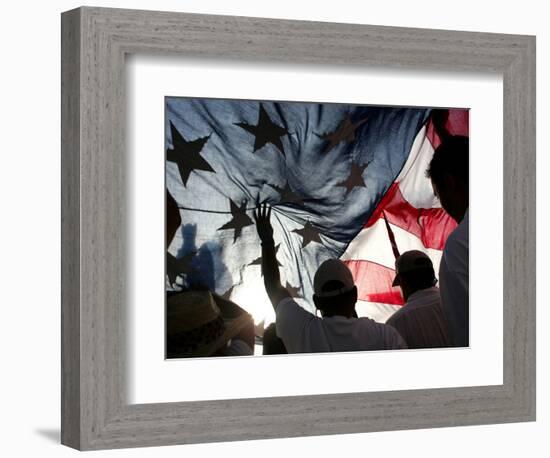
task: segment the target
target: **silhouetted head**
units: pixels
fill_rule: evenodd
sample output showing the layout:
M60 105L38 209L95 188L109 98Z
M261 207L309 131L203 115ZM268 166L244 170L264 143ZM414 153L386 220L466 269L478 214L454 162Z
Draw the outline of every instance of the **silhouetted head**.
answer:
M431 180L434 191L444 209L455 221L460 222L463 218L465 213L468 208L469 198L469 141L468 137L462 136L449 136L436 149L428 168L426 174Z
M338 315L348 317L356 316L355 310L355 306L357 299L357 291L352 274L347 265L338 259L330 259L323 262L319 267L314 277L314 291L313 300L316 308L320 310L322 316L327 317Z
M416 250L413 250L402 253L395 261L396 273L392 286L400 286L405 301L407 301L410 295L417 291L432 287L437 283L431 259L423 252Z

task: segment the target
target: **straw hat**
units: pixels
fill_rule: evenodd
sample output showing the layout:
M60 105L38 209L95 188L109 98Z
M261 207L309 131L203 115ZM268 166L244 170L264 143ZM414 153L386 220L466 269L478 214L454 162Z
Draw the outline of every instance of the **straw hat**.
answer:
M167 301L166 322L167 350L167 358L199 357L210 356L232 339L252 320L251 316L233 302L226 300L208 291L187 291L170 296Z

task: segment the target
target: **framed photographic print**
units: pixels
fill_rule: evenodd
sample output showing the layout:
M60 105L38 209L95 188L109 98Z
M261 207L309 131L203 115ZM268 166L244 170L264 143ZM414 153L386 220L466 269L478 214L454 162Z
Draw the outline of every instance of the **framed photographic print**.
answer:
M440 308L437 274L445 241L458 224L440 205L426 172L436 148L449 136L464 142L464 181L468 183L468 109L405 108L341 104L166 97L166 154L167 320L167 358L209 356L296 353L448 347L452 345ZM265 205L271 213L276 269L292 303L286 305L293 318L287 322L279 309L275 333L275 311L268 292L272 280L265 274L261 241L254 226L254 212L258 205ZM342 293L324 294L314 286L317 266L330 259L340 259L350 272L327 271L328 281L337 281ZM356 318L365 317L384 324L393 316L390 322L399 329L404 343L387 328ZM395 261L400 258L400 278L396 278ZM468 346L466 337L455 344ZM221 318L225 316L228 325L225 331ZM419 318L424 326L409 322ZM417 293L406 306L404 300ZM301 319L309 321L307 332ZM365 326L365 330L355 330L353 326ZM426 299L432 293L436 302Z
M62 372L62 443L81 450L373 431L534 420L535 412L535 72L534 37L83 7L62 15Z

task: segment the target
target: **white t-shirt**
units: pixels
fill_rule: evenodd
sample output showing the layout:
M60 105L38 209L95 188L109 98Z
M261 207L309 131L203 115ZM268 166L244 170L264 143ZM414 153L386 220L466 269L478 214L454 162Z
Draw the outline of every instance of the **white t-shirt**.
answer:
M469 346L469 340L469 236L468 211L466 211L464 218L457 227L449 236L446 242L442 256L439 273L439 284L443 311L447 321L452 342L454 346Z
M320 318L307 311L300 306L291 298L287 297L276 306L276 328L277 334L283 341L289 353L349 351L396 349L407 348L405 343L396 330L390 326L376 322L369 318L349 318L338 316Z

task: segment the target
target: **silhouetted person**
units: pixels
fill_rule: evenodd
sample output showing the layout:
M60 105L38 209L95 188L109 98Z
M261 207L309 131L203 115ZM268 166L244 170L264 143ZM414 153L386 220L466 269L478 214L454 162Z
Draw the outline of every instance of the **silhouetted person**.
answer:
M198 253L198 267L210 274L206 279L197 274L193 277L192 260L197 254L195 243L197 229L195 224L187 224L181 227L181 219L177 205L170 193L166 190L166 248L168 249L177 231L181 228L183 237L182 256L177 258L166 251L166 273L171 285L175 283L178 275L185 275L185 285L178 284L181 291L166 291L167 302L166 309L166 358L204 357L209 356L233 356L252 355L254 351L254 322L251 316L233 302L209 291L214 290L213 263L210 248L218 249L215 245L208 246L204 243ZM219 270L224 267L222 263Z
M223 356L235 356L252 355L254 350L254 323L251 315L247 313L236 305L208 291L185 291L171 294L167 300L166 315L166 358L177 358Z
M420 251L412 250L401 254L396 261L396 275L392 286L400 286L406 304L387 320L386 324L393 326L401 335L409 348L426 348L447 347L451 344L447 326L442 310L439 290L435 285L437 281L435 275L432 262L426 254Z
M271 323L264 331L263 336L263 354L265 355L284 354L288 353L282 339L277 336L275 323Z
M299 306L291 297L289 293L281 284L273 237L273 230L269 221L271 209L264 204L258 207L254 214L262 247L262 266L266 291L276 312L276 333L283 341L288 353L374 350L406 348L404 341L395 329L390 326L376 322L368 318L357 318L355 310L357 291L351 272L343 262L337 259L329 259L321 264L314 276L314 291L313 300L322 317L318 317Z
M452 344L456 346L469 346L469 272L468 210L469 202L469 141L467 137L461 136L451 136L446 138L436 150L427 170L427 175L431 180L434 191L445 211L458 223L458 227L449 235L444 248L439 271L439 283L443 312L448 323Z

